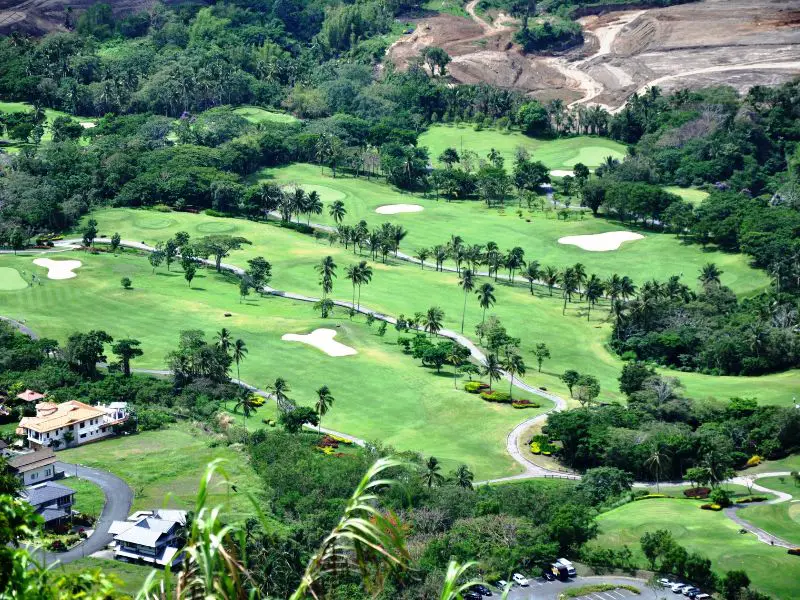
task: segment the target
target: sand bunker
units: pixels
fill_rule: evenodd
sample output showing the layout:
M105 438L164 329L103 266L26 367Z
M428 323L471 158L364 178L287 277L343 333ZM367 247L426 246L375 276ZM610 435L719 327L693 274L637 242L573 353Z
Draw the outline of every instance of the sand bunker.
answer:
M641 239L645 236L629 231L617 231L598 234L561 237L557 242L561 244L574 245L584 250L597 252L601 252L619 249L622 243Z
M92 122L80 122L80 125L85 129L90 129L96 127L96 123Z
M60 280L73 278L77 275L72 271L82 266L82 262L78 260L54 260L46 258L38 258L33 260L34 264L48 269L48 279Z
M388 205L381 206L375 209L375 213L389 215L393 214L406 213L420 212L424 210L424 207L416 204L394 204Z
M296 341L310 345L324 352L330 356L338 357L345 356L354 355L358 353L355 349L338 342L333 339L337 333L335 330L326 328L319 328L308 334L303 335L299 334L284 334L281 339L285 341Z

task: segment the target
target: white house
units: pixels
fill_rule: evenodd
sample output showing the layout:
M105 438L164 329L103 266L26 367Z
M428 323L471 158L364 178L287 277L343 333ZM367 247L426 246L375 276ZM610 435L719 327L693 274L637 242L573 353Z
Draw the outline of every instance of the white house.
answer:
M114 537L114 550L116 559L128 562L145 563L160 567L177 565L181 558L180 551L183 545L183 537L186 524L186 511L178 510L159 509L154 511L139 511L130 516L126 521L114 521L108 530Z
M106 405L93 406L73 400L57 404L50 402L41 402L36 405L36 416L22 418L16 432L27 437L32 448L53 447L67 447L80 445L98 440L112 435L114 425L124 422L128 416L126 403L117 402Z
M51 448L47 447L32 451L11 455L7 460L7 468L9 472L17 476L24 486L34 485L52 479L56 474L55 464L56 460L55 454Z

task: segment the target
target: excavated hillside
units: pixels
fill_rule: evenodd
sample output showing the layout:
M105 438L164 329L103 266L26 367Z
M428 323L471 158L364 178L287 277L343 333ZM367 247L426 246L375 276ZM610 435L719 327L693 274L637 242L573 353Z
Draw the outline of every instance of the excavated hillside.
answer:
M389 49L386 57L402 69L426 46L441 46L454 58L448 69L454 83L487 82L498 86L523 90L543 100L559 97L570 103L600 104L612 110L618 109L633 92L655 84L667 90L725 84L744 90L756 84L777 84L800 76L800 0L712 0L657 9L618 11L582 18L586 40L582 47L562 56L527 55L513 41L514 25L506 15L500 15L490 25L473 11L477 0L466 5L470 18L440 15L418 19L414 33L404 37Z

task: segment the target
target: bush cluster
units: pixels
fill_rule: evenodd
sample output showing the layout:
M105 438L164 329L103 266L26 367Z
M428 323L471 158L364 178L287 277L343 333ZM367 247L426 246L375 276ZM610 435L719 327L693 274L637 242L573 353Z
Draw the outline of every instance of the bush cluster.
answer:
M484 400L491 402L504 403L511 403L511 395L507 392L500 391L496 390L488 391L489 390L480 392L480 397Z

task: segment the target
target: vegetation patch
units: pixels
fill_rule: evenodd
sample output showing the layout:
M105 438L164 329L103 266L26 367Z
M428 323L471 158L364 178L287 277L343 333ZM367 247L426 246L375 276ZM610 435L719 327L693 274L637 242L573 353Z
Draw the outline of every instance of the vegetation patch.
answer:
M569 588L560 595L566 598L576 598L594 593L601 592L611 591L619 589L623 589L638 595L641 593L639 589L633 585L619 584L592 584L588 585L580 586Z

